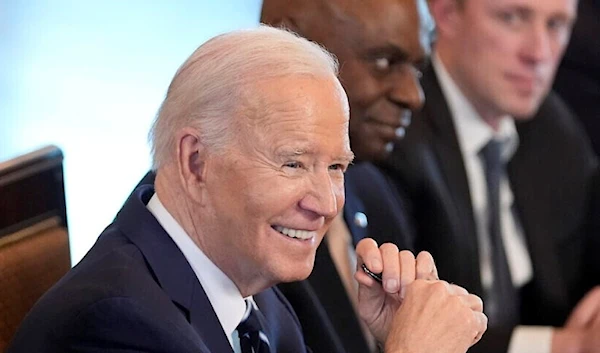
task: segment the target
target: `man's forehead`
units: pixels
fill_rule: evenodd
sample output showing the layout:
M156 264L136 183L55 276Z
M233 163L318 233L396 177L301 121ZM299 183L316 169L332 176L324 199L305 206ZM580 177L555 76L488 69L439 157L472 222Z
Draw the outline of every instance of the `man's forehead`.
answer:
M250 118L250 125L257 124L261 125L279 120L293 119L306 114L313 109L320 109L325 107L341 105L347 118L350 114L346 95L338 79L333 76L290 75L285 77L279 77L256 81L251 89L245 93L247 104L243 104L246 111L245 117ZM323 91L315 92L315 86L321 87ZM282 87L290 87L293 89L282 89Z
M371 26L381 24L381 17L390 13L392 9L399 9L403 8L411 10L411 0L379 0L375 1L355 0L319 0L324 2L326 7L336 19L348 22L358 26Z
M578 3L578 0L546 0L542 1L538 0L457 0L470 5L475 1L482 1L486 3L495 4L496 6L505 7L522 8L542 15L549 16L564 15L570 17L575 17Z
M329 21L331 25L338 25L337 32L343 33L344 37L336 39L349 45L359 52L363 52L367 50L380 50L384 48L394 48L408 56L417 56L426 55L429 51L431 35L433 31L433 21L429 13L428 6L426 0L384 0L372 1L350 0L333 0L338 2L337 22ZM340 4L346 5L351 4L353 8L343 8Z

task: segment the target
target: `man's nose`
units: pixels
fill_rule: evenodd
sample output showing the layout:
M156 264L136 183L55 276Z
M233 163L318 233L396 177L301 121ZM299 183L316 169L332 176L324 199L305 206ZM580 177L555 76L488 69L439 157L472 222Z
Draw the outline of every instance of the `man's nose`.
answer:
M391 83L392 85L389 96L392 101L404 108L413 111L417 111L421 109L424 103L425 99L424 93L420 83L420 72L411 65L406 65L401 71L400 75L396 75Z
M523 52L525 60L531 64L536 64L549 59L552 55L553 45L553 39L551 34L545 23L534 24L529 32L523 47Z
M305 196L300 202L300 206L304 209L326 218L331 218L336 216L338 212L338 201L340 197L340 189L344 187L336 186L336 182L332 179L331 175L327 172L316 173L311 179L310 184L310 189Z

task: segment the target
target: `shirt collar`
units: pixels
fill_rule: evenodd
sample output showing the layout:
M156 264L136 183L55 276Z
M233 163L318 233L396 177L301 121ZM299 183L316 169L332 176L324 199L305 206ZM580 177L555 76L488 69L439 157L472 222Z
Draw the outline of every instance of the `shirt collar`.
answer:
M443 64L437 53L433 53L432 64L439 81L441 89L445 97L449 107L455 128L460 147L463 153L470 156L478 155L481 150L490 140L495 139L502 142L502 159L506 162L510 160L518 148L519 140L515 125L514 120L511 116L507 116L501 119L498 131L494 131L481 117L453 80Z
M220 322L222 327L228 338L233 348L232 334L236 329L242 318L246 309L246 304L235 284L212 262L192 240L178 222L174 219L161 202L155 193L147 204L147 208L155 217L159 223L174 241L183 254L195 273L207 296ZM251 296L249 300L253 300Z

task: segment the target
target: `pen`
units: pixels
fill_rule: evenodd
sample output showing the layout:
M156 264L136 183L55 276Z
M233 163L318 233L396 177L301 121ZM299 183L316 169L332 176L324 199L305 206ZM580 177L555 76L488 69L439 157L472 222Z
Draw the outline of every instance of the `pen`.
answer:
M382 283L382 274L380 273L378 274L373 272L367 268L365 264L362 264L362 270L368 275L372 278L379 283Z

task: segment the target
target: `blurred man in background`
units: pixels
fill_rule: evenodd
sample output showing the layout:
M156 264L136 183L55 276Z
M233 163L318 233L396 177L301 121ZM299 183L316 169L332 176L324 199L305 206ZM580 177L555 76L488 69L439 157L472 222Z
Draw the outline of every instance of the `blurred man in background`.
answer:
M586 300L579 301L600 279L598 232L589 228L597 217L597 162L588 140L578 123L555 94L549 92L557 66L568 42L577 9L577 0L431 0L430 5L437 27L437 37L431 66L424 74L422 81L427 100L422 112L388 161L382 165L409 194L405 202L415 221L417 249L430 251L436 260L442 277L482 296L490 320L487 335L472 351L477 352L594 352L600 349L596 336L600 327L598 291L592 291Z

